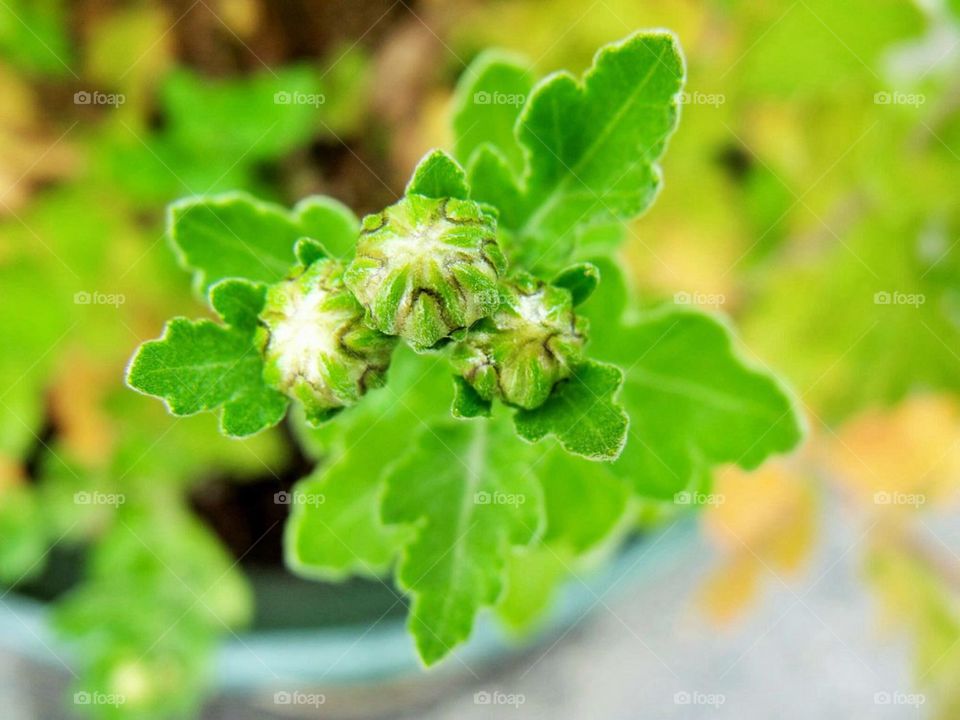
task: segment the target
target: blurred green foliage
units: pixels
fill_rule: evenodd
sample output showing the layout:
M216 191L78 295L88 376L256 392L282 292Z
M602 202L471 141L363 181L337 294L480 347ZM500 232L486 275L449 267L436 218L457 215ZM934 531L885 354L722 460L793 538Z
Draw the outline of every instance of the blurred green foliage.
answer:
M173 20L150 3L109 10L81 33L71 31L66 3L55 0L5 0L0 6L0 146L6 159L20 144L39 142L27 163L1 176L12 180L0 196L0 539L0 580L13 584L41 572L51 546L93 543L87 579L63 605L57 621L91 660L84 689L140 688L144 713L183 715L188 705L168 705L167 689L186 682L195 698L212 642L226 630L202 606L237 625L249 617L243 578L185 507L189 486L216 471L238 479L277 470L286 458L275 434L238 443L220 438L212 416L172 419L155 403L121 388L123 364L140 340L154 335L165 317L196 311L191 289L162 236L162 206L181 195L243 188L272 199L290 199L274 179L277 163L317 139L349 133L368 113L369 62L358 47L323 72L309 62L216 78L177 64L166 31ZM688 57L688 102L664 163L665 184L654 208L632 228L624 261L648 305L681 293L716 297L744 327L748 346L791 378L813 416L831 427L866 407L896 402L909 393L960 387L960 126L957 55L948 50L960 35L960 1L919 5L909 0L768 0L609 0L589 8L572 0L513 0L464 7L443 38L460 58L497 45L531 56L537 69L586 66L595 48L640 27L668 27L678 32ZM547 504L550 525L558 529L547 545L511 558L512 578L498 610L513 625L528 626L568 568L593 541L583 528L612 526L645 510L627 507L613 472L583 480L560 455L546 461L550 472L569 472L583 516L569 517L567 503ZM896 573L919 596L909 601L910 623L928 656L956 637L955 591L900 557L873 559L873 572ZM332 498L382 452L360 412L347 433L316 448L334 457L335 472L312 481ZM50 188L32 180L33 165L65 148L70 151ZM116 599L141 594L158 591L156 626L144 623L135 601L116 608ZM119 107L76 105L72 93L97 89L126 97ZM371 573L382 569L397 538L369 533ZM143 657L152 629L187 611L165 640ZM224 572L233 597L196 602ZM948 695L959 673L951 654L937 679ZM120 505L77 502L77 492L124 496ZM620 231L597 227L593 240L606 248ZM113 562L133 569L134 587L108 570ZM325 100L283 104L276 93L296 93ZM360 512L355 528L367 532L377 518ZM18 206L14 192L30 185L29 199ZM98 619L114 611L118 622L108 630ZM388 423L402 427L410 418L399 412ZM366 452L343 453L354 442Z
M214 417L170 418L162 408L122 386L124 364L138 343L155 331L160 319L195 307L190 286L163 237L163 207L178 196L216 189L251 189L273 197L280 192L268 170L295 149L351 131L362 115L369 64L362 48L337 52L337 64L325 74L316 62L214 80L191 68L176 66L167 35L172 20L151 4L109 10L78 33L63 2L9 2L0 6L0 74L7 96L19 100L0 115L0 140L7 148L29 139L38 147L23 167L11 166L0 201L0 320L4 341L0 366L0 581L14 585L39 578L51 557L67 548L90 547L82 582L58 603L54 619L62 635L75 643L84 671L74 691L125 695L124 706L90 705L100 717L183 717L194 710L207 677L206 667L219 638L253 617L248 582L222 544L187 506L191 487L217 474L242 480L280 471L289 453L276 432L238 443L220 436ZM55 149L68 151L52 187L38 188L31 174L32 167ZM92 94L123 98L114 104L99 104Z

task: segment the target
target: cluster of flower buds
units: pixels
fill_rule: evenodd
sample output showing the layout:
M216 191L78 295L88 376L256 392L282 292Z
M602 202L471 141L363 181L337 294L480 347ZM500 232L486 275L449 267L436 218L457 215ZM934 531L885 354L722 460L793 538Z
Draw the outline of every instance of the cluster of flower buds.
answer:
M294 270L291 277L272 286L268 291L265 306L260 316L259 343L265 360L264 380L302 404L311 423L320 422L342 408L356 403L366 391L383 385L396 339L368 327L363 321L364 309L343 284L343 265L334 259L319 259L307 267Z
M269 289L259 332L267 382L303 404L311 422L319 422L343 407L356 403L367 390L383 385L393 349L399 338L421 353L454 342L451 358L454 367L485 401L499 400L529 410L545 403L556 383L568 377L582 358L586 322L574 314L571 291L553 286L525 273L504 280L505 259L496 241L496 219L476 202L453 198L438 199L412 194L378 214L364 218L354 260L346 267L328 257L318 259Z
M573 369L582 359L585 340L586 320L575 315L571 294L567 289L552 286L524 273L502 286L502 303L495 314L477 323L454 349L452 359L454 367L473 387L482 398L489 401L498 398L509 404L528 409L537 408L546 401L556 383L570 376Z
M496 240L496 221L476 203L459 199L437 199L412 194L378 214L365 217L355 256L345 275L346 284L367 310L369 323L383 333L399 336L417 350L428 349L494 312L499 304L498 281L505 269L505 261Z

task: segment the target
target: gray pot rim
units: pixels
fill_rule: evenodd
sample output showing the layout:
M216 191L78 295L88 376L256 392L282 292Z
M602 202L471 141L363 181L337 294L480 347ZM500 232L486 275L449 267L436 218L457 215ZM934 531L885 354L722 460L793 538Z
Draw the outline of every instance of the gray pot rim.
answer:
M424 673L402 619L394 618L367 625L349 625L320 628L250 631L227 638L221 645L213 662L213 687L220 692L254 692L289 686L349 685L397 680ZM581 621L598 603L598 598L623 592L639 580L676 561L695 544L696 530L691 518L678 519L638 542L628 543L620 552L561 587L549 612L533 636L519 639L507 632L488 611L478 618L471 638L453 654L469 667L481 667L521 651L532 638L563 634ZM52 631L48 604L12 592L0 598L0 645L20 657L52 670L70 665L75 652ZM457 661L449 658L436 668L456 670Z

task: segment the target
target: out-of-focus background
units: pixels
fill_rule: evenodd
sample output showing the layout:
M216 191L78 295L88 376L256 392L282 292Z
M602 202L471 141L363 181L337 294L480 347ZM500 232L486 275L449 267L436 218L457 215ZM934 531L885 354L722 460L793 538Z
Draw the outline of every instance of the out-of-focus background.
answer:
M811 430L805 449L750 475L727 471L709 496L676 498L704 505L693 541L682 523L666 527L651 553L669 547L639 580L597 596L577 622L498 668L444 683L423 702L374 703L358 689L344 701L317 704L315 716L416 713L419 717L960 718L960 395L960 4L953 0L420 0L290 0L279 4L262 0L0 0L0 569L2 626L34 632L11 600L61 598L57 632L81 644L94 682L166 689L164 713L188 713L219 634L210 632L166 571L188 588L220 588L208 602L222 618L243 620L251 593L240 570L277 574L284 507L262 500L306 472L308 464L282 429L240 443L219 438L208 415L179 421L122 386L123 366L138 343L157 334L168 316L203 312L163 236L164 205L184 195L242 189L288 205L310 193L328 193L363 214L393 202L423 152L447 144L452 87L471 59L488 46L505 47L531 58L539 72L585 69L596 48L641 28L666 27L678 34L689 65L682 117L663 164L664 188L652 210L632 226L623 261L644 301L692 304L731 315L754 362L782 373L799 396ZM54 704L39 704L14 646L0 656L5 716L23 719L89 710L66 689L73 670L49 647ZM223 698L208 706L207 717L240 717L242 701ZM342 617L380 612L319 594L315 602L339 602Z

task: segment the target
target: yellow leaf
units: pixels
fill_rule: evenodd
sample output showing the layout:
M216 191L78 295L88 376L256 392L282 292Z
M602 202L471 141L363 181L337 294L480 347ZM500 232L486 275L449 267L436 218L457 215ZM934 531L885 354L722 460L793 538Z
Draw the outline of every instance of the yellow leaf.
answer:
M894 409L868 411L848 423L841 429L837 438L826 446L826 463L858 500L881 511L914 510L930 504L954 498L960 481L960 411L955 400L946 396L922 395L909 398Z
M699 591L699 605L709 618L719 624L726 624L736 619L753 601L759 588L760 564L751 556L745 556L741 554L728 563L713 572Z

